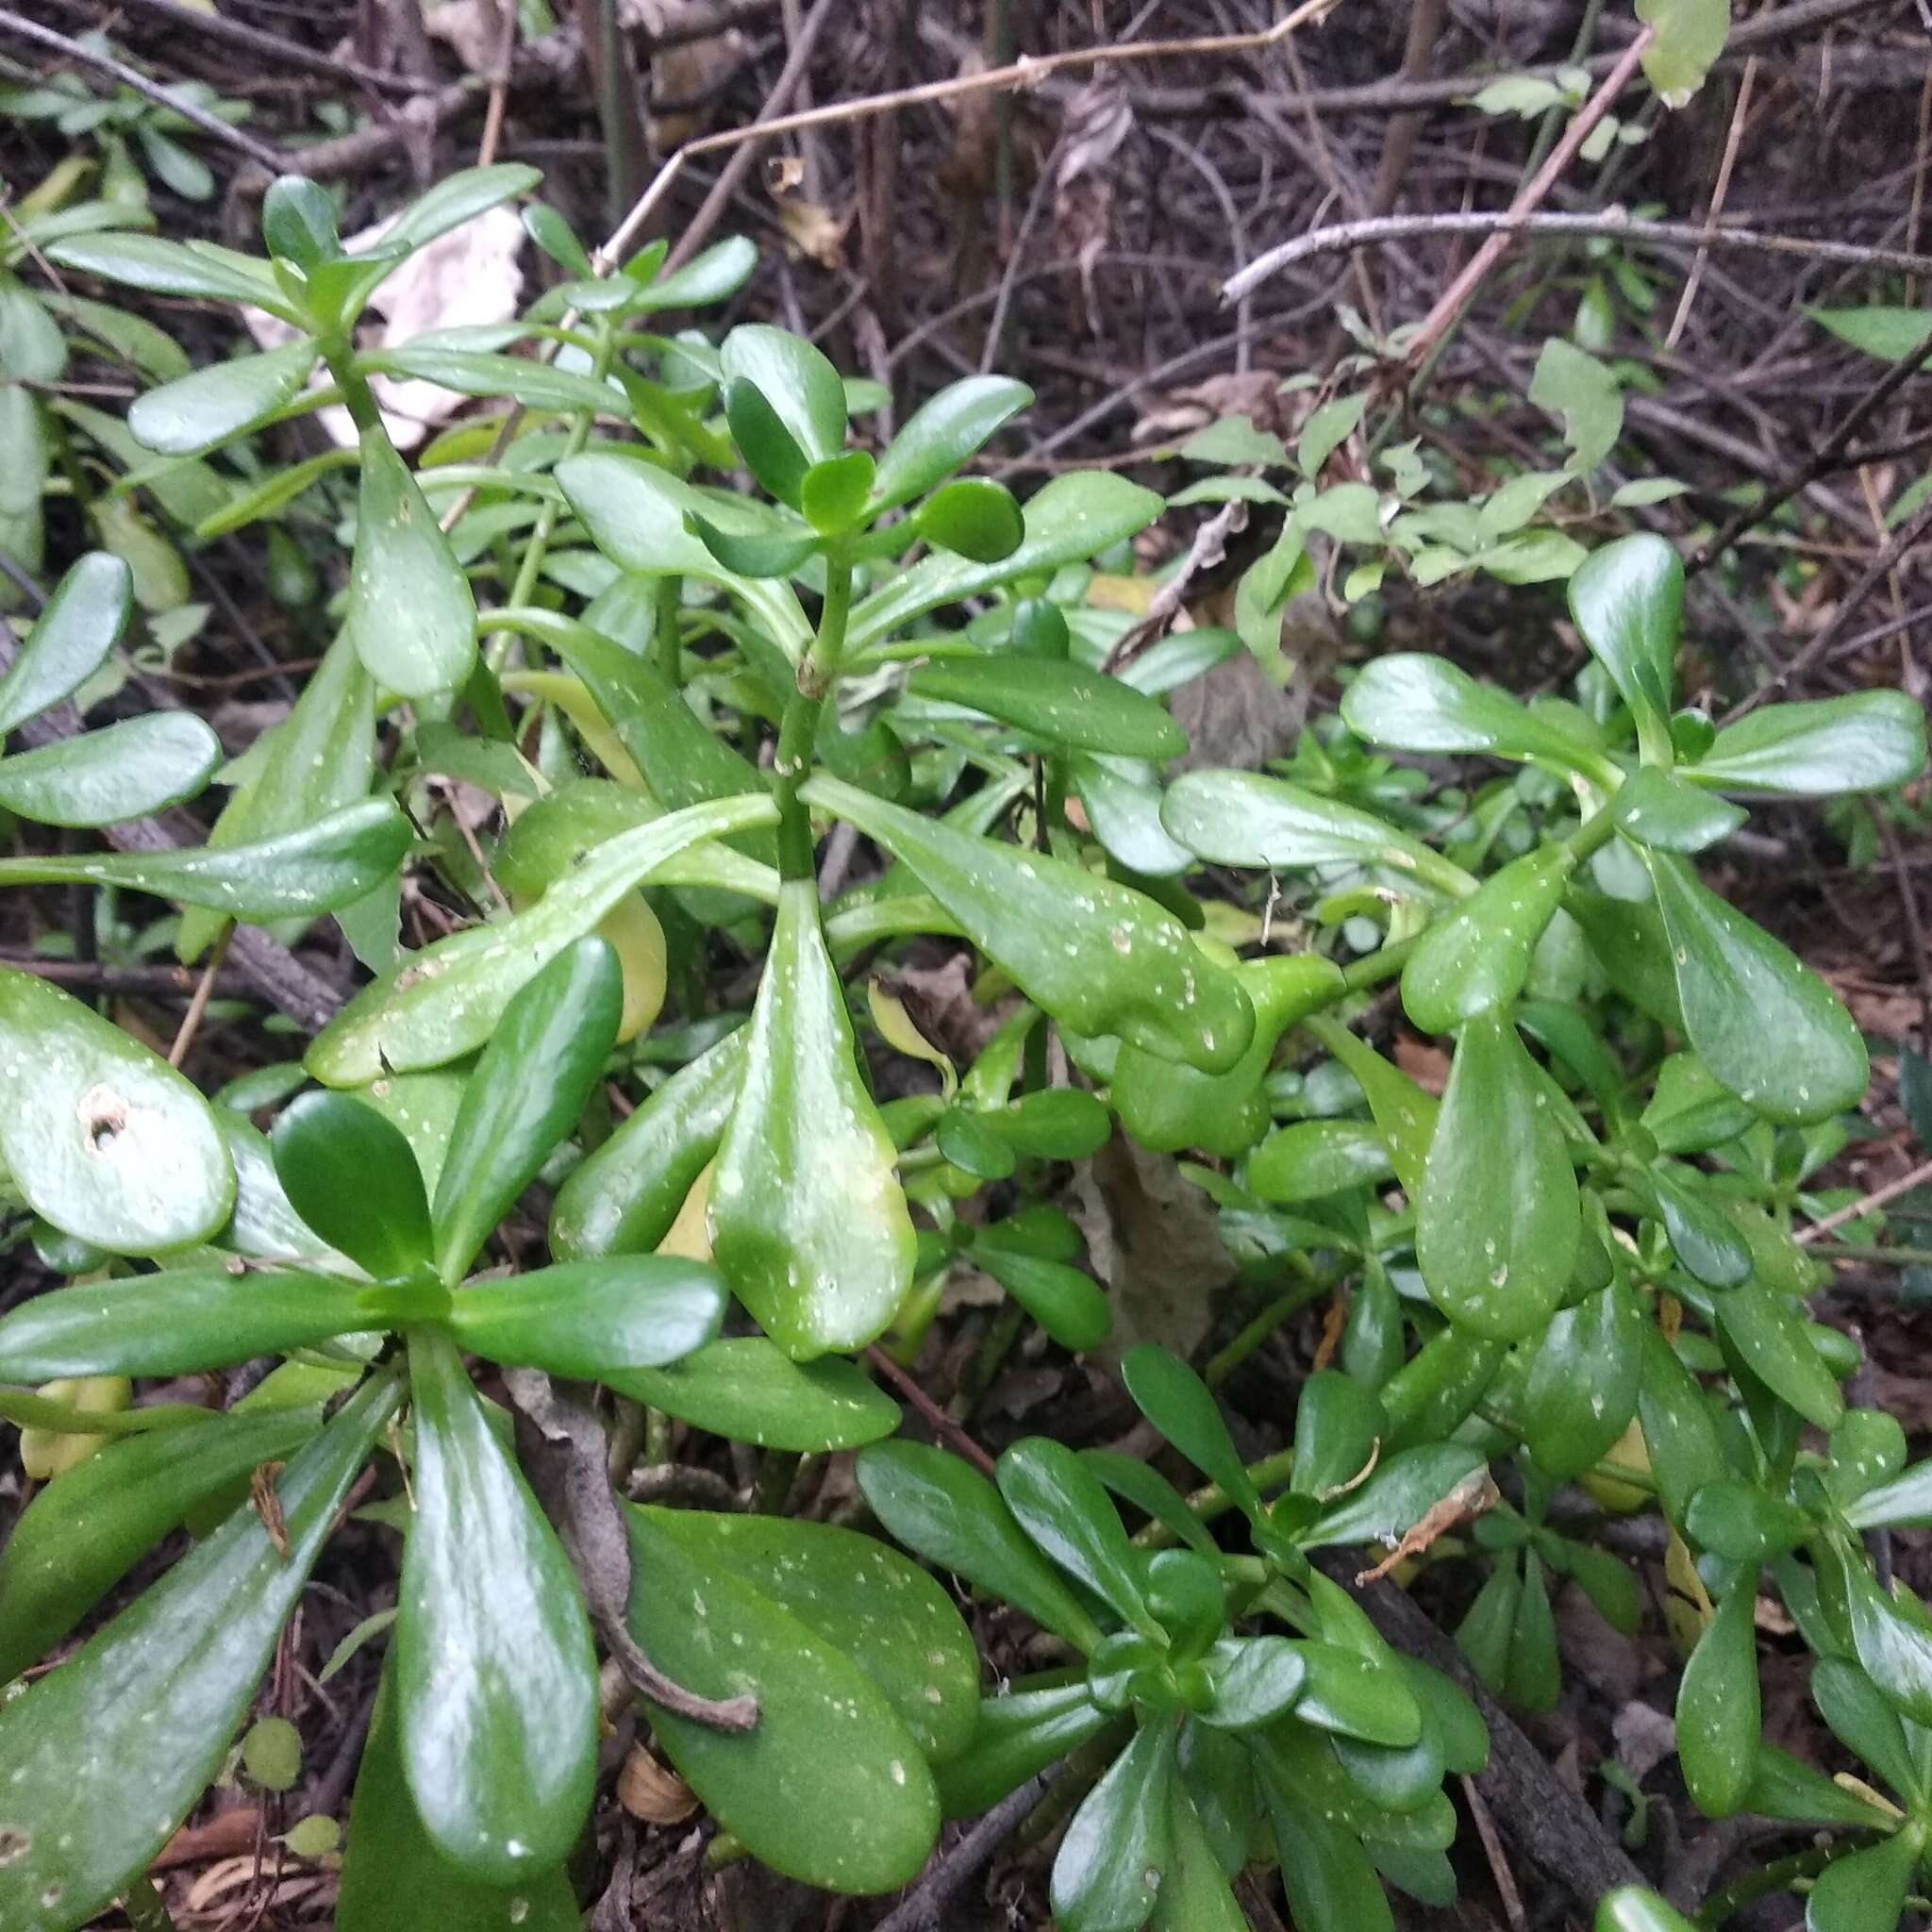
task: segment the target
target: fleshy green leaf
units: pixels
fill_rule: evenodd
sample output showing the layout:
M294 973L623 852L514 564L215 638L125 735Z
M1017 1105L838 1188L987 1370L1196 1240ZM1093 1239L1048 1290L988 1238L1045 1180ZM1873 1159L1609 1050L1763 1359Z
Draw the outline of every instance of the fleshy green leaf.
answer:
M1657 765L1647 765L1636 772L1616 793L1609 807L1616 824L1629 838L1640 844L1673 853L1693 853L1720 841L1745 822L1744 809L1714 798Z
M121 232L73 237L51 244L44 252L57 265L158 294L259 307L292 324L303 320L270 274L267 264L209 244L185 244L145 235Z
M1158 494L1109 472L1070 474L1053 479L1024 505L1025 539L1016 551L996 563L983 564L947 553L928 556L855 605L848 629L848 651L855 654L900 630L924 612L975 596L1023 576L1049 574L1062 564L1083 560L1142 529L1161 512L1162 500Z
M665 1237L696 1179L717 1150L741 1085L748 1034L741 1028L724 1037L658 1087L616 1132L574 1170L558 1193L549 1231L553 1252L564 1259L648 1251Z
M108 1591L196 1507L244 1480L260 1463L285 1461L319 1426L312 1410L244 1416L220 1416L192 1427L157 1429L110 1442L35 1494L0 1555L0 1681L9 1680L54 1647Z
M799 1358L862 1346L884 1329L911 1282L915 1238L895 1174L895 1151L856 1067L853 1037L842 993L820 928L816 884L808 879L785 884L747 1042L742 1084L718 1155L709 1198L714 1254L734 1291L778 1344ZM820 1178L808 1190L795 1181L808 1166Z
M774 822L777 810L768 794L700 805L664 816L601 843L571 875L552 886L536 905L497 925L464 930L408 956L350 1001L312 1042L306 1061L314 1076L336 1086L364 1085L388 1074L441 1065L481 1046L495 1030L511 998L555 954L594 928L615 905L662 865L697 841Z
M1024 519L1017 501L1005 486L990 478L967 477L945 483L922 505L912 519L914 529L927 542L980 564L994 564L1011 557L1025 539Z
M0 1381L32 1383L71 1376L113 1374L161 1375L188 1374L243 1361L261 1354L298 1347L370 1326L373 1318L362 1290L335 1276L279 1270L244 1273L215 1266L65 1286L36 1296L0 1319Z
M1804 1320L1791 1303L1755 1279L1713 1297L1717 1324L1747 1365L1772 1391L1817 1427L1830 1432L1843 1417L1843 1399L1836 1380L1812 1343Z
M281 408L304 388L320 353L313 338L301 336L280 347L215 363L140 394L128 410L127 426L143 446L167 456L196 456L212 449Z
M1142 895L1048 855L1030 855L900 808L822 775L802 788L805 800L848 820L900 858L986 954L1004 967L1033 1001L1082 1035L1116 1035L1160 1057L1180 1059L1212 1073L1236 1065L1253 1037L1254 1012L1236 977L1203 955L1179 922Z
M1085 1798L1069 1825L1055 1860L1050 1890L1056 1921L1069 1932L1139 1932L1152 1909L1174 1851L1170 1789L1175 1774L1175 1733L1171 1725L1152 1721L1137 1730L1134 1740Z
M862 1495L890 1534L941 1570L951 1571L1011 1605L1081 1651L1091 1651L1100 1640L1099 1630L1079 1601L1040 1556L998 1490L963 1461L939 1449L903 1441L869 1446L857 1459L856 1474Z
M1274 1130L1251 1152L1246 1172L1246 1186L1264 1202L1293 1205L1371 1186L1386 1179L1393 1173L1386 1143L1378 1129L1369 1123L1350 1120L1308 1120L1291 1123Z
M411 1274L431 1265L433 1241L424 1181L415 1155L402 1133L379 1113L348 1094L312 1091L296 1098L276 1120L272 1138L277 1176L296 1212L321 1238L380 1280Z
M1150 1636L1157 1628L1141 1591L1138 1567L1118 1515L1101 1484L1072 1449L1049 1438L1027 1438L1010 1446L999 1458L996 1473L1000 1494L1031 1541L1066 1573L1107 1603L1124 1623Z
M689 1355L715 1339L727 1301L714 1269L681 1257L633 1256L554 1266L503 1280L480 1282L455 1296L447 1320L450 1331L465 1349L501 1363L536 1367L553 1374L590 1380L604 1379L608 1372L657 1369Z
M1699 783L1747 793L1809 796L1890 789L1917 777L1926 767L1926 728L1924 708L1905 691L1873 691L1820 701L1769 706L1722 728L1707 751L1685 774Z
M496 1224L577 1122L616 1039L623 1000L622 970L612 947L594 936L576 941L557 955L511 998L466 1086L437 1189L433 1216L436 1266L446 1287L455 1288Z
M1539 1466L1556 1477L1571 1478L1588 1470L1618 1442L1635 1413L1641 1373L1644 1324L1641 1308L1626 1286L1616 1282L1557 1312L1533 1360L1525 1391L1523 1416L1525 1440Z
M1760 1706L1753 1616L1756 1593L1748 1573L1722 1600L1712 1622L1705 1628L1684 1670L1675 1705L1680 1763L1690 1796L1707 1817L1727 1818L1744 1803L1753 1775L1760 1722Z
M1587 740L1572 734L1547 715L1532 711L1507 694L1474 679L1445 658L1403 652L1374 658L1359 672L1343 695L1341 710L1350 729L1374 743L1413 752L1476 753L1545 764L1560 770L1601 771L1602 757Z
M1512 1341L1538 1330L1558 1305L1571 1277L1580 1236L1578 1194L1566 1141L1537 1072L1508 1015L1492 1009L1464 1023L1427 1159L1418 1216L1416 1257L1430 1295L1453 1321L1490 1340Z
M72 694L104 662L125 627L132 606L132 575L125 560L106 551L89 551L64 574L0 685L0 736Z
M0 1148L15 1186L33 1210L64 1231L113 1253L150 1255L207 1239L225 1222L234 1200L233 1171L211 1112L194 1087L154 1053L80 1002L24 972L0 968L0 1075L6 1100L0 1108Z
M401 697L423 698L461 687L475 660L475 608L469 584L418 485L378 423L363 428L359 443L361 474L355 548L345 628L363 665L378 683Z
M908 502L934 487L979 449L1009 417L1032 405L1033 391L1025 385L1006 376L977 375L956 382L932 396L909 417L879 459L869 506L875 513Z
M1684 1024L1692 1045L1712 1074L1730 1090L1769 1119L1796 1123L1820 1121L1857 1105L1870 1077L1866 1051L1852 1017L1827 987L1770 935L1709 891L1682 863L1646 852L1672 955ZM1775 1054L1764 1051L1767 1040L1778 1042Z
M0 1709L0 1762L9 1767L6 1819L14 1856L0 1867L0 1922L22 1932L63 1932L88 1923L145 1867L206 1789L241 1724L344 1496L397 1399L393 1382L383 1377L358 1391L320 1435L296 1453L274 1484L286 1528L286 1545L277 1549L259 1512L247 1503L89 1641L76 1656Z
M1512 1006L1528 977L1536 946L1559 904L1575 861L1566 846L1545 844L1501 868L1452 914L1430 924L1410 956L1401 979L1403 1004L1417 1025L1432 1032L1446 1032L1475 1014Z
M1569 608L1578 629L1645 733L1654 733L1668 721L1673 703L1675 654L1683 603L1684 573L1675 550L1661 536L1639 532L1598 548L1578 567L1568 584Z
M940 1812L930 1773L917 1740L861 1662L697 1539L677 1535L662 1510L628 1509L633 1559L632 1634L656 1666L699 1694L718 1698L748 1693L758 1698L758 1722L746 1733L724 1733L654 1708L652 1724L673 1763L715 1818L761 1862L791 1877L849 1892L874 1893L908 1883L922 1868L937 1834Z
M42 883L111 884L221 912L231 918L258 922L291 915L307 917L341 908L366 894L393 872L410 843L410 827L391 801L375 798L327 814L302 829L251 843L229 846L63 856L46 855L0 859L0 885Z
M1902 1831L1860 1851L1832 1861L1815 1880L1806 1905L1806 1932L1889 1932L1899 1924L1923 1851L1913 1835Z
M462 394L484 397L508 396L529 408L558 412L621 415L626 412L623 392L595 378L526 358L459 348L427 341L367 352L357 358L358 369L425 382Z
M1470 875L1414 839L1368 813L1279 779L1250 773L1208 771L1185 774L1170 789L1160 816L1168 833L1209 862L1287 870L1333 865L1386 867L1411 875L1437 891L1460 898L1474 889Z
M742 381L756 390L809 465L841 454L845 443L846 408L842 382L824 354L799 337L767 325L746 324L733 329L722 344L721 357L730 391Z
M467 1932L580 1932L581 1919L568 1877L562 1867L530 1876L510 1889L481 1883L443 1857L425 1830L407 1784L400 1754L392 1668L384 1672L356 1781L335 1916L336 1932L417 1932L425 1925L441 1924Z
M490 1424L451 1342L419 1329L410 1335L409 1359L416 1450L412 1476L415 1511L405 1548L393 1650L401 1754L409 1789L426 1833L446 1858L475 1877L508 1886L562 1862L584 1822L592 1795L598 1729L596 1657L571 1562Z
M835 1356L799 1364L763 1336L715 1341L665 1369L601 1371L600 1378L617 1391L720 1436L782 1451L818 1453L859 1447L892 1436L900 1421L900 1408L852 1362Z
M225 756L218 737L197 715L179 711L155 711L0 759L0 807L41 824L86 827L111 824L161 809L197 793Z
M946 1590L924 1569L867 1534L817 1523L769 1516L661 1509L650 1512L652 1525L692 1556L728 1568L858 1665L880 1690L930 1763L953 1757L971 1740L978 1713L979 1657L973 1639Z
M1085 750L1162 761L1188 750L1187 735L1159 703L1116 679L1072 664L1005 655L935 660L913 671L908 686L916 695L969 707L1056 742Z

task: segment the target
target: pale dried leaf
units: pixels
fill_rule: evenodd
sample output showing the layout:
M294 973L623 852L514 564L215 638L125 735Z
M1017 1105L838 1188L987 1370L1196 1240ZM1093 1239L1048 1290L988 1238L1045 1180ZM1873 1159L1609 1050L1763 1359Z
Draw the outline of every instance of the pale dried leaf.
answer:
M1486 1466L1472 1473L1431 1507L1377 1565L1357 1574L1356 1581L1357 1588L1385 1576L1402 1560L1424 1553L1440 1537L1489 1510L1499 1499L1499 1491Z
M379 287L369 307L384 320L358 330L358 346L367 349L398 346L429 330L505 323L516 315L521 302L524 277L517 258L525 236L516 212L498 207L436 239L409 258ZM400 451L416 448L431 429L454 414L468 399L429 382L376 376L371 380L390 438ZM243 309L243 319L255 340L266 350L292 339L294 331L285 323L258 310ZM332 441L345 446L356 443L357 431L344 408L330 407L316 413ZM389 225L387 219L344 242L352 250L375 243Z

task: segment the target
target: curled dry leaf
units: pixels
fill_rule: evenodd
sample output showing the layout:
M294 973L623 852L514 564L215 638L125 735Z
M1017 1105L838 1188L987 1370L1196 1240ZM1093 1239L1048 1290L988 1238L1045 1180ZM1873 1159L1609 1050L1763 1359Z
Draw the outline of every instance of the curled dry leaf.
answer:
M629 1814L646 1824L667 1825L680 1823L696 1813L699 1802L688 1785L673 1772L661 1765L641 1745L631 1748L620 1770L616 1790L620 1804Z
M1404 1560L1425 1552L1442 1534L1488 1511L1500 1499L1497 1488L1486 1466L1472 1473L1427 1510L1378 1564L1357 1574L1357 1587L1381 1579Z

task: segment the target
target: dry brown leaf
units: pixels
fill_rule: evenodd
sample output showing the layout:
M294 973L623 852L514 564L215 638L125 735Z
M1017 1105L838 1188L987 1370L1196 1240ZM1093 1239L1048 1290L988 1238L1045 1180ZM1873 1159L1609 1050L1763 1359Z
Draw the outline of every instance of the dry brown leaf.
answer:
M1098 308L1092 285L1093 269L1110 242L1114 190L1114 158L1133 125L1133 113L1124 86L1114 77L1103 75L1079 89L1068 102L1062 125L1058 162L1055 174L1054 218L1058 247L1078 263L1088 315Z
M1380 1579L1405 1559L1424 1553L1438 1539L1454 1528L1488 1511L1499 1499L1499 1491L1486 1466L1464 1478L1425 1512L1379 1563L1357 1575L1357 1587Z
M794 198L780 202L779 216L792 258L808 258L830 270L844 267L844 242L855 217L856 208L838 217L816 202Z
M1397 1034L1393 1043L1392 1057L1397 1067L1427 1092L1440 1097L1445 1089L1450 1067L1450 1057L1442 1048L1407 1034Z
M700 1807L696 1796L679 1776L660 1764L641 1746L633 1746L620 1771L615 1790L624 1809L643 1823L663 1825L678 1824L693 1815Z

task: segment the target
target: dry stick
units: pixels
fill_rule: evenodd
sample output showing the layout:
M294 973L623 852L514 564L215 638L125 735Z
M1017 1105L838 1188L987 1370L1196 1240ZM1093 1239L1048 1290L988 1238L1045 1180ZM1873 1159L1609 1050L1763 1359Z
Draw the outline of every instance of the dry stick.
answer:
M878 1923L874 1932L943 1932L946 1907L974 1875L992 1858L1002 1841L1036 1809L1051 1786L1051 1777L1042 1774L1028 1778L978 1821L950 1850L940 1857L927 1874L888 1917Z
M1796 1238L1799 1244L1809 1244L1845 1224L1917 1188L1932 1181L1932 1160L1928 1160L1891 1182L1836 1210L1804 1229Z
M1743 534L1774 514L1790 499L1838 464L1865 425L1925 365L1925 350L1923 341L1896 359L1849 412L1811 457L1786 475L1760 502L1736 513L1686 561L1687 575L1699 574Z
M1254 32L1072 50L1041 58L1024 58L1010 65L771 118L695 139L677 148L599 255L610 257L625 248L688 158L793 132L865 118L895 108L954 99L975 93L1029 87L1056 73L1109 62L1257 52L1284 42L1298 28L1328 12L1339 0L1303 0L1303 4L1271 27ZM826 2L823 0L807 25L808 35Z
M1748 696L1720 722L1729 725L1774 695L1824 657L1848 628L1867 595L1932 527L1932 502L1928 502L1898 531L1841 599L1831 620L1764 685Z
M867 1345L868 1357L893 1384L941 1438L954 1450L988 1476L994 1474L994 1460L960 1424L953 1420L902 1367L875 1343Z
M1364 219L1315 229L1270 249L1222 286L1223 304L1229 304L1273 275L1312 258L1349 250L1370 243L1395 242L1457 233L1487 233L1504 243L1514 233L1611 237L1636 246L1735 248L1913 273L1932 273L1932 255L1732 226L1708 227L1698 223L1645 220L1612 209L1598 213L1543 211L1523 214L1514 209L1457 211ZM1907 374L1927 355L1923 342L1907 360Z
M231 922L224 924L208 954L208 960L186 1010L168 1056L169 1064L178 1070L182 1065L205 1015L235 926Z
M1521 1857L1568 1888L1586 1907L1618 1886L1643 1884L1643 1878L1623 1849L1610 1839L1584 1801L1562 1783L1513 1719L1478 1681L1455 1645L1406 1592L1386 1580L1354 1588L1354 1565L1345 1551L1325 1552L1315 1560L1347 1589L1395 1647L1437 1667L1460 1684L1474 1700L1488 1726L1491 1747L1488 1767L1474 1780L1503 1833Z
M814 51L824 27L839 8L837 0L818 0L810 14L792 33L788 56L755 124L749 128L729 131L736 137L744 137L774 127L788 100L804 85ZM757 142L744 138L666 258L666 269L674 270L688 261L723 215L757 156ZM691 142L671 158L674 164L704 142Z
M1757 56L1748 57L1706 219L1706 228L1715 227L1724 205L1748 111L1757 70ZM1674 350L1695 304L1708 258L1709 242L1701 243L1663 344L1667 351Z
M1639 71L1642 57L1656 38L1656 28L1647 26L1634 40L1568 126L1541 169L1514 198L1505 225L1492 233L1440 298L1406 347L1403 364L1410 374L1420 371L1508 246L1515 232L1546 197L1619 94Z
M206 134L232 147L273 173L279 173L284 165L280 155L190 100L177 98L170 89L110 56L93 50L51 28L27 20L8 9L0 8L0 32L8 33L59 54L64 58L100 74L168 108Z
M177 4L177 0L118 0L121 8L166 22L189 33L238 47L282 68L291 68L325 77L338 84L346 78L376 90L409 96L421 92L420 84L408 77L377 70L329 53L324 53L220 15Z

